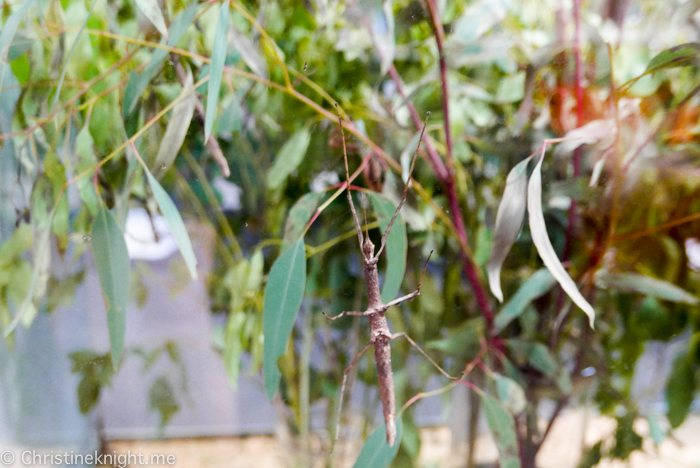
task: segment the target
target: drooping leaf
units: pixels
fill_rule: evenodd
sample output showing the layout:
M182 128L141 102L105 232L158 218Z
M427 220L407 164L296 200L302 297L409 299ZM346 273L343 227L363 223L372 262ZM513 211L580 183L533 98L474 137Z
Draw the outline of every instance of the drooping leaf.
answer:
M277 365L277 360L284 352L302 302L306 279L306 264L305 251L303 239L299 239L294 245L287 250L276 260L271 269L265 290L263 312L264 341L263 364L266 396L271 400L278 388L281 375Z
M518 414L525 410L526 404L526 399L525 394L521 386L513 380L500 374L494 374L493 377L496 382L496 389L499 399L506 408L513 414Z
M149 394L149 407L159 413L161 417L160 427L163 427L180 409L175 398L175 394L169 381L166 376L159 376L152 385Z
M299 165L303 159L309 146L310 138L310 133L308 128L303 128L295 133L291 137L281 148L276 157L273 165L268 172L266 181L269 188L274 190L282 186L288 177Z
M129 295L130 262L124 236L112 214L104 207L102 207L93 223L91 234L92 244L98 276L102 289L107 311L107 319L112 355L112 362L116 369L120 360L125 341L126 327L126 313Z
M10 15L2 26L2 30L0 33L0 61L8 64L8 56L9 50L20 23L29 9L35 2L35 0L23 0L22 4L15 12Z
M387 237L385 250L387 258L387 263L384 281L381 292L382 302L387 303L396 298L399 293L406 269L407 237L405 223L399 213ZM376 193L372 192L370 198L382 233L385 231L396 209L396 207L388 200Z
M182 94L186 96L172 109L172 113L159 149L153 168L153 172L157 178L161 178L162 176L173 163L184 141L194 113L196 98L195 92L191 89L194 83L191 71L188 68L186 81L184 85Z
M475 357L478 353L480 348L480 342L485 338L485 320L481 317L477 317L466 321L455 329L450 331L447 337L439 340L428 341L427 348L437 350L443 353L447 356L452 357L461 362L469 361Z
M395 24L392 1L384 0L381 3L381 8L377 5L370 6L369 20L371 31L380 60L380 71L382 75L387 73L394 60L396 51L395 34Z
M283 239L283 246L282 250L285 250L297 241L302 234L307 223L315 211L323 195L322 193L310 192L305 195L296 202L290 210L285 225Z
M179 211L170 197L160 184L145 166L144 167L147 177L153 191L154 196L181 253L190 273L192 280L197 280L197 260L192 247L192 244Z
M169 52L163 49L155 49L148 64L144 69L141 74L132 73L124 91L123 115L125 117L133 111L139 98L147 87L150 82L160 69ZM167 44L174 48L186 30L193 21L198 9L199 4L195 2L190 4L172 23L168 31L169 38Z
M699 366L693 362L692 346L688 353L680 356L675 360L666 388L665 394L665 398L668 405L667 416L669 423L672 428L677 428L684 422L690 410L697 389L696 374Z
M209 137L211 136L219 98L219 93L225 60L228 48L229 16L229 1L223 1L221 7L216 28L211 59L210 79L208 84L206 116L205 119L205 135L204 142L208 141Z
M523 283L516 293L506 304L497 315L494 322L494 332L497 333L504 329L508 324L521 315L528 305L534 300L540 297L546 293L556 284L556 280L546 268L539 270Z
M532 174L528 185L527 202L531 235L538 252L545 265L574 303L584 311L589 319L590 327L594 327L595 312L593 308L580 293L576 285L566 271L558 258L549 238L542 208L542 184L541 169L545 154L544 150Z
M491 253L487 267L490 289L500 302L503 302L503 295L500 280L500 272L503 264L510 250L517 239L522 227L526 208L527 174L527 166L531 158L531 156L519 163L509 172L503 196L497 212L496 224L491 245Z
M62 68L52 103L51 108L55 106L60 96L60 93L65 76L68 69L68 65L79 41L81 40L82 33L86 26L97 1L98 0L92 0L90 7L87 13L86 17L79 30L64 63L63 62Z
M385 468L389 466L396 456L400 447L403 434L403 427L402 418L398 417L396 423L396 430L397 432L396 441L393 446L389 446L386 439L386 430L384 424L374 430L365 443L353 467L356 468Z
M684 66L688 66L693 64L692 59L696 57L700 54L700 43L687 43L685 44L679 45L666 50L656 55L650 62L645 70L645 74L665 68Z
M477 391L481 398L488 424L499 451L499 460L501 468L520 468L521 466L519 457L518 444L515 428L515 423L510 413L493 397L477 389Z
M657 416L653 414L649 414L647 418L649 424L650 432L650 436L657 447L663 440L665 436L665 433L661 427Z
M77 167L78 171L81 172L96 165L97 161L94 149L94 141L90 133L89 125L85 125L76 138L76 153L79 157L79 161ZM99 200L94 188L93 178L89 177L83 177L76 181L78 192L82 201L86 204L91 215L95 216L99 209Z
M135 0L139 9L156 28L167 41L168 38L168 32L163 15L157 0Z
M241 357L243 353L244 347L243 327L247 318L243 311L237 311L230 314L226 330L224 346L224 363L229 377L229 381L234 389L237 388Z
M251 39L239 32L237 28L234 25L231 29L231 38L233 45L241 55L241 56L248 67L257 75L266 79L268 78L268 73L265 61L256 46L251 40Z
M699 302L698 298L679 287L669 282L643 275L631 273L620 273L616 274L608 274L599 278L597 282L600 286L620 291L638 293L674 302L685 303L693 305Z
M556 361L548 349L544 344L536 342L529 342L513 339L505 341L508 347L519 360L525 361L533 367L541 372L550 378L555 377L558 367Z

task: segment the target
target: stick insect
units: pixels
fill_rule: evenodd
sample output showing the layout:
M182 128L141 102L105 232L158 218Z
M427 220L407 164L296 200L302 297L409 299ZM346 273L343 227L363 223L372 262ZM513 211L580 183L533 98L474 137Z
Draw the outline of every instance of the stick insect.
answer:
M330 321L346 316L361 316L369 318L370 328L370 341L354 358L344 372L341 387L338 407L335 440L339 437L340 419L345 388L349 372L369 348L373 347L378 376L378 382L386 430L387 442L392 447L396 441L396 413L390 342L396 338L403 337L436 367L443 375L452 380L458 380L448 374L423 351L406 333L390 333L385 313L391 307L413 299L419 295L423 279L431 253L426 261L417 289L411 293L384 304L381 299L377 266L379 258L385 248L387 237L402 207L406 201L409 184L427 122L427 117L420 135L418 145L412 159L402 198L385 230L382 234L378 251L374 254L375 246L370 239L368 232L363 233L350 191L349 167L342 120L336 104L343 145L343 152L346 174L346 182L347 196L354 221L364 265L365 286L368 298L368 308L364 311L345 311L333 317L324 314Z

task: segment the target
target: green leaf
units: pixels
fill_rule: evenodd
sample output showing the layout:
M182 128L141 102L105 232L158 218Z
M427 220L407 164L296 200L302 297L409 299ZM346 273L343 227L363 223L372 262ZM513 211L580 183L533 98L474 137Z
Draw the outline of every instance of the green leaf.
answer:
M309 146L310 138L310 133L308 128L304 128L295 133L281 148L276 157L273 165L267 174L267 186L273 190L281 187L288 177L299 165L303 159Z
M179 410L179 406L176 401L173 389L168 379L164 376L160 376L152 385L149 394L149 404L150 408L158 412L161 417L161 429Z
M139 9L163 36L167 40L168 38L168 32L163 15L157 0L135 0L136 3Z
M158 205L171 231L190 273L192 280L197 280L197 260L193 250L191 242L183 221L177 208L167 193L144 165L144 167L147 177Z
M530 278L523 283L516 293L501 310L497 315L494 322L494 332L498 333L505 328L508 324L521 315L531 302L545 294L556 284L556 281L547 268L543 268L534 273Z
M400 447L403 434L403 425L401 417L398 417L396 423L397 436L396 441L393 446L389 446L386 439L386 430L384 424L374 430L365 443L353 467L356 468L384 468L389 466L396 456Z
M11 44L20 23L26 14L30 7L34 4L35 0L24 0L19 8L7 18L0 33L0 61L4 63L8 63L8 55ZM4 75L4 64L0 69L0 77Z
M666 387L665 396L668 404L667 417L672 428L677 428L684 422L690 410L694 398L694 394L697 388L696 377L697 365L695 365L692 359L692 347L689 353L679 356L675 361Z
M141 96L154 76L158 73L163 62L169 54L168 50L160 49L155 49L148 64L140 75L132 73L124 91L124 96L123 113L124 117L128 116L134 109L140 96ZM191 3L172 23L168 31L168 46L175 47L178 42L186 30L193 21L198 9L198 3Z
M660 53L653 58L648 65L644 74L650 73L665 68L694 65L690 59L697 57L700 53L700 43L687 43L685 44L679 45L666 50Z
M256 45L247 37L238 31L235 25L231 29L231 38L233 45L240 54L244 61L255 74L266 79L268 78L268 73L265 61L259 51Z
M653 414L649 414L647 418L649 424L650 432L650 436L657 447L664 440L665 434L661 427L657 416Z
M207 142L211 135L216 114L216 109L219 98L219 93L223 71L224 64L227 52L229 24L229 2L225 0L222 4L217 23L211 59L211 68L208 86L207 103L205 122L205 136L204 141Z
M196 100L195 92L191 89L194 83L192 74L189 68L187 70L187 76L181 96L185 95L180 102L173 107L172 113L159 149L153 168L153 172L157 178L161 178L166 171L173 163L181 148L187 134L194 112Z
M92 0L90 7L87 13L86 17L79 30L63 65L53 99L51 107L52 109L56 104L60 96L60 93L65 76L72 56L86 26L97 1L98 0Z
M282 254L274 263L270 272L264 295L263 318L264 342L263 365L266 395L271 400L278 388L281 375L277 365L277 359L284 353L303 299L303 295L306 281L306 264L305 251L303 239L299 239L296 243Z
M298 240L303 234L305 226L315 211L323 195L322 193L311 192L306 194L295 203L290 210L285 225L283 239L283 245L282 250L285 250Z
M548 349L544 344L536 342L527 342L519 340L511 339L505 341L508 347L516 356L521 361L525 361L551 379L556 376L558 367L556 361Z
M482 400L484 410L490 430L498 448L500 465L501 468L521 468L520 464L517 438L515 430L515 423L510 413L493 397L479 390L476 390Z
M490 256L487 267L490 289L500 302L503 302L503 295L500 280L500 274L502 266L510 250L517 239L522 228L526 206L527 174L527 166L532 157L528 157L516 165L509 173L507 178L503 196L497 212L496 225L494 230Z
M97 160L94 149L94 141L89 129L89 125L85 125L76 138L76 153L79 157L79 161L77 167L79 173L97 165ZM95 191L92 177L82 177L76 181L78 192L82 201L86 204L91 215L95 216L99 209L99 199Z
M526 404L527 403L524 391L520 385L512 379L496 373L492 376L496 382L496 389L499 399L510 412L514 414L518 414L525 410Z
M124 236L111 213L104 206L99 212L93 223L91 235L96 266L107 310L107 318L113 363L115 368L118 366L124 346L126 330L126 313L129 295L130 262Z
M96 404L99 398L101 387L100 383L92 376L84 376L79 383L77 392L78 396L79 407L81 414L87 414Z
M382 302L387 303L396 298L399 293L406 269L407 240L406 227L400 213L387 237L385 250L387 257L387 263L384 281L381 292ZM382 233L385 231L396 209L396 208L391 202L380 195L373 192L369 196L379 223L380 229Z
M465 321L465 322L449 332L447 337L439 340L434 340L427 343L427 348L437 350L460 361L468 361L474 358L479 352L481 340L485 337L485 323L483 318L478 317Z
M698 298L679 287L668 282L643 275L630 273L620 273L618 274L610 274L603 276L598 279L597 284L603 287L620 291L638 293L674 302L685 303L693 305L699 302Z
M226 330L224 346L224 362L232 387L236 390L240 369L240 361L243 351L244 344L243 329L246 319L245 313L241 311L233 311L230 315Z
M547 268L576 305L586 313L589 319L590 327L594 327L595 312L593 308L580 293L576 285L566 271L556 255L548 235L542 208L542 186L541 167L544 159L545 151L543 150L540 158L529 181L527 199L527 203L531 236L539 254Z

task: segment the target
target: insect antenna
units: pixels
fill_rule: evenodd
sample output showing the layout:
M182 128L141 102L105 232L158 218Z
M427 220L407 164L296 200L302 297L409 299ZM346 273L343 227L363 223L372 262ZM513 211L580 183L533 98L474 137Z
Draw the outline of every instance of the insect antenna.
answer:
M406 202L408 189L419 149L423 138L430 112L428 112L421 131L418 143L411 162L402 197L386 229L382 235L380 246L375 258L379 257L383 251L386 244L386 240L396 218L405 202Z
M350 184L348 160L342 118L339 112L338 105L336 102L335 106L338 117L338 122L340 127L342 140L344 161L346 174L346 180L347 196L355 224L359 242L361 250L363 246L363 235L362 230L354 204L352 198L350 191Z

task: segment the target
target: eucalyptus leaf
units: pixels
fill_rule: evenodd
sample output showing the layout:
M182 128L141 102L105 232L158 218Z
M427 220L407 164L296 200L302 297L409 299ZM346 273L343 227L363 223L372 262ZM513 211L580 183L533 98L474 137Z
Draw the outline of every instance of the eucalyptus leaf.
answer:
M547 268L543 268L536 272L522 284L516 293L503 307L497 315L494 322L494 332L498 333L523 313L528 305L534 300L540 297L549 291L557 282Z
M406 267L407 241L406 226L400 214L399 213L387 237L385 250L387 259L385 276L381 292L381 299L386 304L398 296L405 273ZM380 195L372 192L370 198L382 233L385 231L396 209L396 208L391 202Z
M97 272L102 289L107 311L107 320L113 365L117 368L121 357L125 341L126 329L126 314L129 296L130 260L124 236L112 214L104 207L102 207L93 223L91 234L92 244Z
M218 18L214 40L211 62L210 76L207 95L205 123L205 134L204 141L206 142L211 136L219 98L219 93L228 46L228 37L230 16L229 13L229 1L222 2Z
M305 251L303 239L299 239L295 244L283 253L275 262L271 268L264 294L263 319L264 340L263 365L266 395L271 400L278 389L281 375L277 365L277 359L284 353L303 299L306 280L306 264Z
M157 0L135 0L136 3L139 9L156 28L167 41L168 38L168 32L163 15Z
M398 417L396 423L396 441L393 446L389 446L386 437L386 430L384 424L374 430L365 443L353 467L354 468L385 468L389 466L397 455L401 442L403 434L403 427L402 418Z
M306 225L315 211L323 195L323 192L310 192L305 195L296 202L289 211L285 225L283 237L283 250L285 250L295 243L303 233Z
M269 188L273 190L281 187L288 177L299 165L303 159L307 151L310 140L310 133L308 128L303 128L292 135L290 139L282 146L276 157L273 165L268 172L266 181Z
M673 302L695 305L699 302L698 298L679 287L671 283L644 275L629 273L606 274L597 279L596 284L603 287L620 291L638 293Z
M490 429L499 451L499 460L501 468L521 468L519 456L518 442L515 427L515 423L510 413L493 397L477 389L477 392L481 398L485 415Z
M246 64L255 74L263 78L268 79L268 73L266 64L256 45L251 40L251 39L239 32L235 25L230 28L231 42L240 54Z
M694 65L690 59L697 57L700 53L700 43L695 42L693 43L687 43L670 48L656 55L649 63L645 71L645 74L650 73L665 68Z
M496 373L492 376L496 382L496 389L499 399L506 408L513 414L518 414L525 410L526 404L527 403L524 391L520 385L512 379Z
M35 2L35 0L23 0L19 8L15 12L10 15L2 26L2 30L0 33L0 61L4 63L8 63L8 56L9 50L20 23L29 9ZM0 76L4 75L3 72Z
M541 169L545 153L544 148L528 184L527 203L531 236L539 254L545 265L576 305L584 311L589 319L590 327L594 327L595 312L593 308L580 293L576 285L564 268L556 254L549 238L542 208L542 184Z
M179 211L170 197L160 184L144 165L144 167L147 177L153 191L154 196L179 249L188 268L192 280L196 280L198 275L196 270L197 260L192 247L191 241Z
M526 206L527 182L527 166L532 157L528 157L516 165L509 173L506 181L506 185L502 199L498 209L491 247L491 252L487 267L490 289L500 302L503 302L503 294L500 281L500 274L502 266L510 250L517 239L522 228Z
M187 78L181 96L184 96L179 103L174 106L172 113L159 149L153 168L153 172L157 178L161 178L167 170L173 163L186 137L194 112L196 100L195 92L191 89L194 83L192 74L188 67L187 74Z

